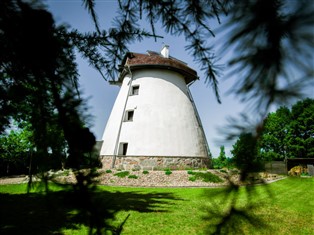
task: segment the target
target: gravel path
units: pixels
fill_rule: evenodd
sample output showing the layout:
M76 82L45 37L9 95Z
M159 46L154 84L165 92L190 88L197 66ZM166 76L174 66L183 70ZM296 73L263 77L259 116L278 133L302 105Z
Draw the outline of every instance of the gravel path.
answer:
M18 176L2 177L0 179L0 185L9 184L14 184L27 183L28 181L28 177L24 175L18 175Z
M185 171L172 171L172 174L166 175L164 171L151 171L147 174L145 174L141 171L130 171L130 175L135 175L139 178L135 179L126 177L123 178L113 175L119 171L112 171L112 173L101 172L99 179L99 184L103 185L114 186L121 186L144 187L219 187L223 186L228 185L228 181L226 180L227 174L220 172L216 170L208 170L208 171L217 175L221 178L224 179L224 183L218 183L204 182L200 180L194 181L195 182L189 180L190 175ZM29 180L27 176L15 176L9 177L0 178L0 184L16 184L25 183ZM262 173L263 179L269 182L282 178L281 176L269 174L266 175ZM71 174L68 176L64 176L57 178L62 182L75 182L75 177ZM238 180L238 176L236 175L232 177L232 180L236 182Z
M116 186L116 185L123 186L148 187L210 187L215 187L219 186L226 185L226 183L213 183L200 181L198 180L193 182L189 180L190 175L185 171L172 171L172 174L166 175L164 171L151 171L147 174L143 174L141 171L131 172L130 171L130 175L135 175L139 178L134 179L126 177L122 178L113 175L117 172L107 174L103 174L100 178L100 183L105 185Z

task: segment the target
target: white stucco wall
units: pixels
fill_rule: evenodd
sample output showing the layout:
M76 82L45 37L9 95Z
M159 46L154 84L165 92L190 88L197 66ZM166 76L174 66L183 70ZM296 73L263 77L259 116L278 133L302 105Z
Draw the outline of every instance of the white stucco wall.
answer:
M109 119L104 134L101 155L114 155L116 142L118 137L118 143L128 143L127 155L134 156L207 156L204 138L196 117L193 106L189 97L186 85L183 76L175 72L169 70L151 69L133 71L132 80L130 82L130 76L125 78ZM120 121L125 110L134 110L134 114L133 121L127 122L123 120L119 136ZM139 95L128 96L130 86L139 85Z
M129 87L127 83L129 82L130 78L126 77L124 80L117 97L110 115L106 125L104 133L102 138L103 142L102 149L101 147L100 155L114 155L115 153L115 149L117 141L119 141L119 134L120 128L122 129L121 121L123 117L124 113L124 109L126 102L128 94Z

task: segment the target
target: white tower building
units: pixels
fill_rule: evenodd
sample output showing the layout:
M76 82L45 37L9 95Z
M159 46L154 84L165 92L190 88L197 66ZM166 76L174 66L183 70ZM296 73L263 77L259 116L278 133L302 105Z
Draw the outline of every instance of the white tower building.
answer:
M208 147L202 126L188 86L197 79L197 73L183 62L169 56L169 46L164 46L160 54L148 50L148 54L126 53L121 65L118 80L110 83L121 86L103 135L103 144L100 153L104 168L135 169L151 170L168 168L175 169L190 167L194 168L205 167L210 164L210 159Z

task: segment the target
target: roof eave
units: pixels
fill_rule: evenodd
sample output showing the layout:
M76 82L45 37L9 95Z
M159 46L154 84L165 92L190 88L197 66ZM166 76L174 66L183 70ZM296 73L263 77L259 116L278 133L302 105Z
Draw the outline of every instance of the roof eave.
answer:
M179 73L183 75L185 79L186 84L188 84L192 82L193 81L198 80L198 78L196 72L195 73L191 73L186 70L175 67L170 65L162 64L137 64L135 65L130 65L126 67L128 67L133 70L137 70L145 68L157 68L171 70ZM126 69L124 69L120 72L118 80L122 80L124 77L128 72ZM126 66L126 65L124 66L125 68Z

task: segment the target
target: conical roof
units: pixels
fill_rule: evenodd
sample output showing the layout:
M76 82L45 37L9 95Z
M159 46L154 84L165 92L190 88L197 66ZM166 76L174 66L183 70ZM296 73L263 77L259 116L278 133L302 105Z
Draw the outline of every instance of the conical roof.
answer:
M198 79L196 71L187 66L187 64L173 57L169 56L168 58L164 57L159 53L152 51L147 51L147 54L138 53L130 52L127 53L122 61L121 65L119 66L119 70L120 74L119 75L118 82L122 82L125 75L129 72L127 68L129 68L133 71L146 68L156 68L170 70L175 71L183 75L185 79L186 85L193 81Z

